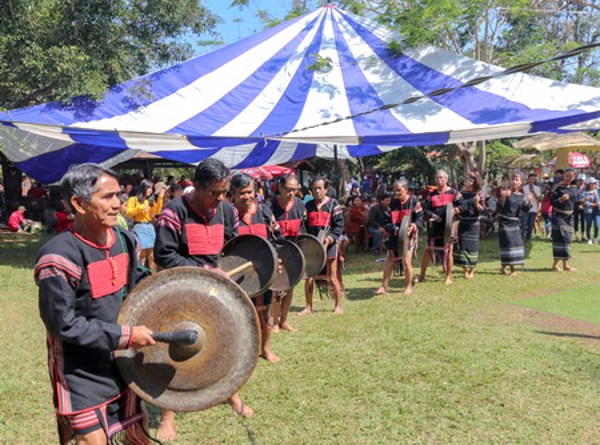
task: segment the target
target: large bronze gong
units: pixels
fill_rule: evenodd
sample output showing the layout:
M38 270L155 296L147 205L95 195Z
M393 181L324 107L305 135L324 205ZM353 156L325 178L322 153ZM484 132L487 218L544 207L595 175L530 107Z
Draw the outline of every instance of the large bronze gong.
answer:
M131 326L144 325L156 333L178 332L187 338L187 342L159 343L153 346L136 349L132 348L115 352L116 363L124 380L141 398L157 406L178 411L189 411L207 409L228 399L242 387L251 375L256 365L260 349L259 325L255 309L249 297L235 282L216 272L196 267L179 267L160 272L144 281L130 293L120 310L118 323Z
M242 287L245 292L252 297L263 293L270 288L277 275L277 252L270 242L256 235L247 234L237 236L226 243L221 253L218 263L219 269L228 272L240 267L249 262L252 262L252 267L244 269L242 272L230 274L230 278Z
M300 234L298 237L296 242L302 251L304 255L306 263L305 268L305 278L310 278L322 271L326 264L327 258L327 254L324 244L316 237L309 234Z
M270 289L277 292L283 292L293 288L303 277L305 273L305 260L303 252L298 245L288 240L283 239L274 241L274 245L277 252L278 259L282 261L282 271L276 275L275 279L271 285Z

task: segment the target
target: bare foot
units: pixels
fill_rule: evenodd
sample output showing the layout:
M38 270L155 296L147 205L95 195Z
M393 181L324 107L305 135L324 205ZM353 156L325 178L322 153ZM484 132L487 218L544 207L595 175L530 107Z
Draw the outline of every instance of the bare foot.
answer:
M307 307L304 309L296 315L301 316L308 315L313 313L312 308L308 307Z
M298 330L290 325L286 322L279 326L280 329L286 331L293 333L298 331Z
M269 349L264 349L261 355L261 357L265 359L267 362L271 363L275 363L279 361L280 361L280 357L276 355Z
M445 285L448 285L452 284L452 279L453 278L450 277L446 278L445 283Z
M561 272L562 270L557 266L553 266L552 269L553 271L557 272Z
M577 270L574 267L570 266L564 266L564 270L568 272L574 272Z
M239 395L235 395L227 401L232 408L239 416L244 417L250 417L255 411L245 404Z
M387 294L388 291L387 290L384 286L381 286L375 293L376 295L380 295Z
M175 418L175 414L173 411L172 416L168 415L163 415L161 419L160 424L156 432L156 438L161 442L168 442L172 441L176 438L175 423L174 416Z
M412 287L407 287L404 292L405 295L409 295L413 293L413 291Z
M420 275L417 281L418 283L422 283L425 282L425 277L421 276Z
M343 308L342 310L341 306L336 306L334 309L333 313L336 315L339 315L343 313Z
M506 275L507 275L507 271L505 267L501 267L501 274Z
M517 271L513 270L512 272L511 270L510 276L517 276Z
M274 324L271 328L271 333L276 333L276 334L280 332L280 328L278 324Z

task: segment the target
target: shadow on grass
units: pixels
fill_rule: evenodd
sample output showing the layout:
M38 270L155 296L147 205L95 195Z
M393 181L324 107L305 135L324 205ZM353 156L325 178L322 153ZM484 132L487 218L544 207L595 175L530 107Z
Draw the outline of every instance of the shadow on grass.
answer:
M369 300L377 296L375 295L376 288L370 289L359 289L353 288L355 289L350 289L347 298L350 301L360 301Z
M0 266L9 266L21 268L33 268L35 264L35 260L37 252L44 242L49 239L49 235L39 234L31 235L19 234L8 232L0 233Z
M558 337L582 338L588 339L599 340L600 340L600 336L596 335L585 334L579 333L574 333L556 332L548 331L534 330L533 332L540 334Z

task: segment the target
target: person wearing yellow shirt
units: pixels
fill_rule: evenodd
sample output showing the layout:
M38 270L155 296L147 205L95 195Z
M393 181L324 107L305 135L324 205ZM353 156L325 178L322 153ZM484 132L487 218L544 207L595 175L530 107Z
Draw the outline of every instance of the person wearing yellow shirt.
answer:
M137 238L141 248L139 255L140 262L145 265L154 272L156 271L153 252L156 236L155 228L153 224L155 216L159 215L162 209L164 190L163 188L157 193L153 193L153 183L148 180L143 180L138 187L137 194L129 198L127 205L127 216L134 222L133 231Z

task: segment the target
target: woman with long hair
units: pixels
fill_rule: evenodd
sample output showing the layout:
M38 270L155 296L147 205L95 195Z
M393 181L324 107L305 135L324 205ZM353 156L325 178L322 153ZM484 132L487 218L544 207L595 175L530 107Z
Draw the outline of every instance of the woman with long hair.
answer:
M484 209L484 199L481 187L480 178L477 173L471 172L466 175L463 181L463 188L460 192L463 198L459 208L458 240L455 243L453 254L454 258L454 264L462 266L465 279L473 278L478 260L479 243L480 233L480 217L481 213Z
M498 209L499 211L499 239L501 262L501 274L508 274L507 268L509 268L511 277L516 275L515 266L524 264L525 255L524 244L520 229L520 218L522 214L528 212L531 206L532 196L525 196L522 190L524 181L523 173L517 172L512 175L510 190L501 190Z
M163 202L164 188L155 195L153 191L153 183L145 178L139 185L135 194L128 199L126 215L134 222L133 231L137 238L141 248L139 255L140 262L154 272L156 271L153 251L156 238L156 234L154 224L154 218L160 214Z

